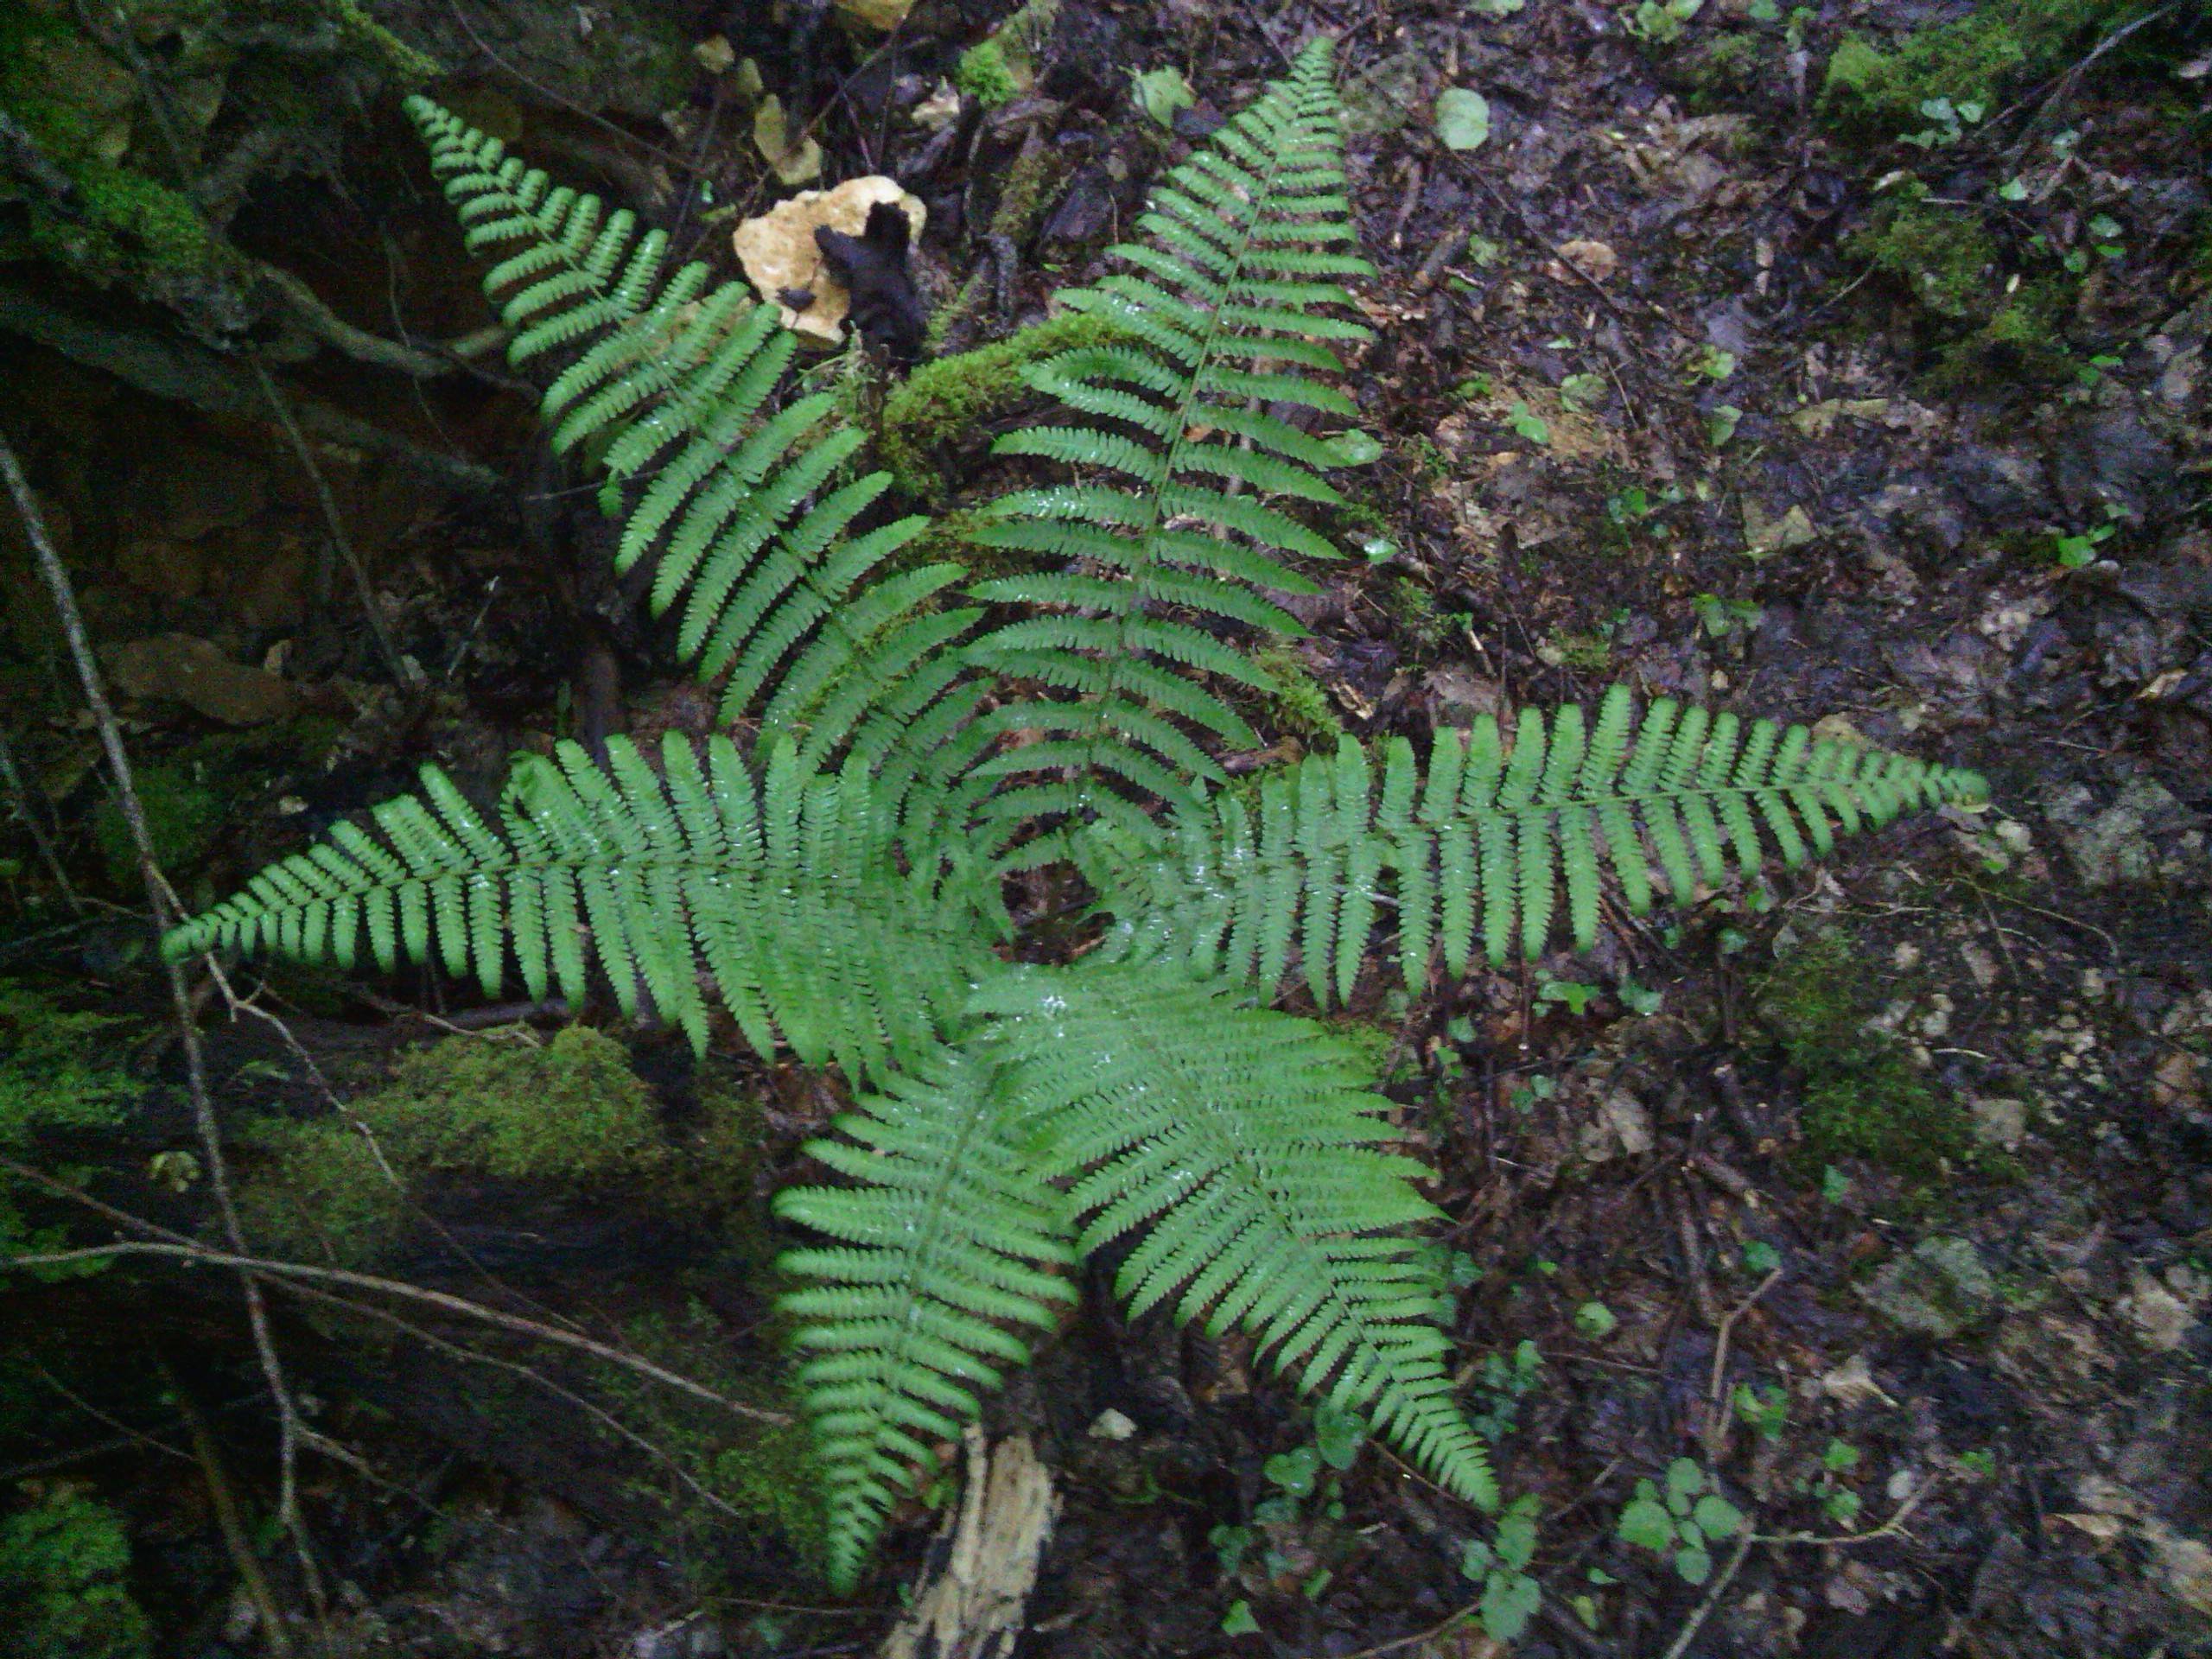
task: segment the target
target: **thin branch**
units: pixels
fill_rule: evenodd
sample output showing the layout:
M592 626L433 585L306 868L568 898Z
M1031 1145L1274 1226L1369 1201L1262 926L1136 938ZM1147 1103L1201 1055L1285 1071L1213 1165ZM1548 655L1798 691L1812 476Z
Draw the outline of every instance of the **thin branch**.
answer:
M1726 1415L1721 1402L1732 1333L1737 1323L1783 1278L1783 1269L1778 1266L1767 1274L1758 1286L1719 1321L1708 1389L1708 1412L1704 1439L1707 1456L1718 1458Z
M314 487L331 543L347 568L373 639L396 685L406 686L422 679L420 669L412 670L400 653L385 623L374 588L344 526L335 499L301 429L290 405L257 356L250 359L248 364L263 395Z
M749 1405L644 1358L595 1339L433 1289L372 1274L211 1249L193 1243L120 1241L106 1244L0 1258L0 1267L40 1268L124 1257L152 1257L234 1269L257 1280L298 1280L339 1284L437 1307L442 1311L582 1351L750 1420L780 1427L792 1421L788 1414ZM25 1167L0 1159L0 1168L21 1176Z
M1708 1591L1664 1652L1662 1659L1680 1659L1719 1603L1720 1598L1739 1570L1755 1540L1747 1527L1719 1573L1715 1577Z
M134 849L157 934L171 918L181 919L159 867L125 747L75 596L73 585L50 537L41 511L10 444L0 434L0 474L24 525L27 537L62 626L63 633L102 745ZM188 1086L201 1155L226 1240L239 1257L247 1254L245 1236L228 1177L226 1160L207 1079L205 1055L182 973L176 964L162 957L162 967L186 1060ZM281 1483L278 1517L295 1539L311 1589L319 1584L298 1517L296 1470L302 1422L275 1346L261 1286L251 1274L239 1274L253 1344L279 1417Z

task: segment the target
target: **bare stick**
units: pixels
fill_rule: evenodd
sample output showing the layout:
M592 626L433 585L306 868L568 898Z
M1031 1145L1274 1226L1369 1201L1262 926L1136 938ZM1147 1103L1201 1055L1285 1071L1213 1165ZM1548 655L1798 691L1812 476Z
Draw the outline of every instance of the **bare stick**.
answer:
M1721 1402L1731 1338L1736 1323L1783 1277L1783 1269L1778 1266L1769 1272L1758 1285L1722 1319L1719 1325L1708 1393L1708 1414L1704 1439L1708 1457L1719 1457L1722 1428L1726 1420Z
M164 1258L197 1264L232 1268L256 1278L292 1279L333 1283L425 1304L448 1313L571 1348L624 1368L742 1417L779 1427L791 1422L790 1414L747 1404L634 1354L581 1335L433 1289L370 1274L209 1249L190 1243L118 1241L109 1244L0 1258L0 1266L35 1268L130 1256ZM19 1175L27 1172L11 1160L0 1160L0 1167Z
M289 404L258 358L250 359L250 368L294 452L314 486L332 543L350 572L374 641L396 684L409 685L421 677L419 670L412 671L400 654L384 620L373 588L345 529L334 497L299 426Z
M12 447L0 434L0 474L19 513L39 569L60 620L68 650L96 725L133 845L157 932L177 917L167 883L161 874L119 726L108 698L71 582ZM226 1239L239 1257L247 1254L244 1233L229 1181L224 1149L207 1081L205 1056L183 976L175 963L162 959L186 1059L188 1090L203 1160ZM309 1586L319 1594L319 1582L298 1518L296 1470L302 1423L274 1344L262 1288L251 1274L240 1274L253 1344L278 1414L280 1430L280 1522L293 1535Z
M1719 1573L1707 1593L1663 1654L1662 1659L1680 1659L1719 1603L1719 1599L1740 1568L1754 1541L1747 1528Z

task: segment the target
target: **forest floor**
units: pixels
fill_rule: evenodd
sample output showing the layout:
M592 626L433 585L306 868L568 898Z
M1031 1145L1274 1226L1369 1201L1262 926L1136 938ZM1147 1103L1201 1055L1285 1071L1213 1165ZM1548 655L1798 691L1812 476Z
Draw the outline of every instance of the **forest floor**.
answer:
M666 122L432 41L466 76L439 90L726 259L728 214L772 182L710 50L727 38L807 118L827 176L898 175L931 209L915 263L949 346L990 340L1041 316L1053 287L1084 280L1147 184L1318 29L1339 35L1374 337L1353 378L1383 457L1363 475L1368 555L1334 569L1301 614L1312 696L1286 699L1266 734L1286 752L1563 702L1614 683L1778 716L1985 772L1986 810L1947 810L1716 895L1677 921L1610 917L1595 955L1363 1000L1426 1154L1461 1297L1452 1333L1508 1497L1537 1516L1541 1611L1510 1649L1485 1634L1465 1541L1479 1529L1378 1449L1340 1472L1310 1413L1236 1341L1121 1320L1096 1284L1077 1321L988 1409L993 1436L1024 1430L1064 1492L1019 1652L1155 1656L2212 1655L2212 59L2202 21L2170 8L1993 0L1980 16L2065 15L1996 73L1919 1L1063 5L1033 90L939 130L912 118L1002 9L922 6L887 43L705 16ZM791 1067L694 1062L680 1035L481 1006L435 978L275 974L200 1006L252 1240L270 1255L361 1270L505 1310L554 1342L393 1300L278 1300L276 1341L317 1433L299 1469L303 1534L320 1553L313 1586L270 1522L276 1433L230 1281L164 1263L0 1289L0 1503L118 1516L154 1651L194 1656L263 1651L268 1610L318 1597L335 1652L677 1657L872 1652L935 1522L914 1506L867 1593L836 1605L806 1576L809 1493L778 1437L563 1346L589 1337L752 1405L778 1401L763 1198L800 1170L833 1089ZM606 571L580 489L538 458L527 391L502 371L430 380L325 357L290 383L503 480L448 489L398 459L324 449L333 505L425 691L403 693L362 621L319 499L279 433L161 403L59 353L0 334L5 423L24 454L115 683L161 850L188 905L406 786L426 758L474 785L555 735L705 730L711 702ZM208 1224L121 826L13 521L0 524L6 737L25 784L0 826L0 1086L52 1031L56 1065L134 1104L32 1149L105 1202L192 1237ZM249 202L232 228L372 333L464 337L485 320L404 124L376 111L348 139L338 179L302 177ZM1685 1461L1749 1519L1698 1559L1623 1516ZM958 502L989 493L991 435L1018 410L938 435L928 454ZM1197 96L1166 130L1135 107L1131 69L1181 68ZM514 1140L504 1166L424 1124L456 1100ZM1449 86L1487 99L1479 148L1446 149L1429 114ZM106 1236L44 1192L14 1199L78 1243ZM46 829L86 907L73 912L22 815ZM872 407L881 392L846 356L817 372ZM1854 81L1847 32L1904 49Z

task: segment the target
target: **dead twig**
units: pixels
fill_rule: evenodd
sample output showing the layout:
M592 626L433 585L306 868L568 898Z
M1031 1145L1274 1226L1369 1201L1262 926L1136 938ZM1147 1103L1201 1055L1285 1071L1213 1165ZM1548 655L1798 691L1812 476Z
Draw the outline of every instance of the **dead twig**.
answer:
M111 1243L52 1252L23 1254L0 1260L0 1266L34 1268L123 1257L152 1257L233 1269L254 1279L282 1281L290 1279L333 1283L431 1306L447 1313L570 1348L620 1366L747 1419L780 1427L791 1422L788 1414L751 1406L642 1357L598 1340L442 1292L372 1274L211 1249L187 1242L118 1241ZM19 1176L36 1174L11 1160L0 1160L0 1167Z
M16 803L17 811L39 855L72 912L82 915L84 904L72 886L61 864L56 849L41 817L29 784L19 771L4 734L0 732L0 782L3 782Z
M1681 1659L1743 1564L1754 1540L1747 1529L1711 1586L1665 1651L1662 1659Z
M258 358L253 358L248 366L315 491L331 543L352 576L371 634L395 684L407 686L419 682L423 675L403 658L385 623L375 590L344 526L334 494L301 429L289 403ZM318 581L318 588L327 588L327 581Z
M160 1369L186 1424L225 1548L254 1608L268 1650L278 1659L291 1659L293 1643L251 1541L211 1427L193 1397L164 1362Z
M1703 1440L1709 1458L1719 1458L1727 1416L1721 1400L1732 1332L1736 1325L1783 1275L1783 1269L1778 1266L1769 1272L1751 1292L1721 1319L1719 1325L1708 1389L1708 1413Z

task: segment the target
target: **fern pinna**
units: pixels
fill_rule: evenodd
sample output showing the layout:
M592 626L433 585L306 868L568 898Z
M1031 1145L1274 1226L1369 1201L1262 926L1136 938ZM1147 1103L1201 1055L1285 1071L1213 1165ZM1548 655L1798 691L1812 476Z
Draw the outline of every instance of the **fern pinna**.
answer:
M1410 986L1548 947L1561 906L1574 944L1593 942L1608 882L1632 912L1756 869L1770 849L1788 865L1907 810L1980 798L1980 779L1772 725L1611 691L1591 721L1576 707L1373 747L1356 743L1231 784L1205 745L1257 741L1231 697L1266 681L1233 640L1296 626L1268 594L1312 587L1286 560L1332 551L1295 508L1337 499L1322 474L1371 447L1294 422L1351 418L1332 345L1360 338L1338 279L1357 276L1324 41L1163 182L1115 273L1063 300L1112 321L1115 340L1046 360L1033 381L1071 413L1000 442L1052 474L994 503L971 538L1033 563L950 602L958 570L899 562L920 521L879 518L887 481L845 474L867 442L815 397L777 402L793 346L768 310L695 264L664 276L663 238L550 181L426 101L410 105L474 246L507 251L490 276L523 359L565 353L545 402L556 445L591 452L624 524L619 559L657 558L655 606L685 605L677 647L724 682L723 715L758 716L756 741L667 740L658 760L617 739L601 768L573 746L522 760L489 812L443 777L278 863L168 939L171 953L258 949L308 960L420 963L582 1001L602 980L626 1013L652 1008L704 1049L720 1035L842 1071L861 1095L813 1151L842 1183L785 1191L779 1213L824 1241L785 1256L825 1496L830 1577L850 1588L898 1504L1073 1300L1071 1265L1109 1250L1129 1307L1248 1333L1300 1387L1363 1415L1448 1491L1486 1509L1497 1496L1483 1446L1460 1411L1415 1230L1433 1215L1360 1052L1317 1023L1265 1007L1294 975L1321 1007L1346 1000L1376 940ZM1110 927L1082 962L1015 962L1001 877L1049 858L1085 879Z
M605 474L601 505L626 516L614 560L620 572L654 558L650 607L656 616L683 601L676 646L705 679L725 676L720 715L726 723L756 711L767 730L796 737L810 766L850 747L877 765L962 677L963 660L947 650L982 613L979 607L935 611L930 602L965 575L952 563L889 568L928 522L912 514L849 534L889 489L889 473L871 473L828 488L862 446L863 435L831 419L836 399L823 392L765 414L794 354L796 339L741 281L714 283L709 267L695 260L669 273L666 232L639 230L628 210L606 214L599 197L560 186L427 98L407 101L473 252L503 251L484 281L512 336L508 355L518 365L552 354L566 359L542 403L556 451L585 448Z
M980 583L979 596L1034 613L985 633L971 654L996 672L1075 695L1062 702L1023 698L997 713L995 724L1051 734L984 761L978 774L1027 780L990 797L983 815L1001 820L1071 810L1137 827L1144 812L1102 785L1110 777L1163 800L1191 803L1192 783L1224 775L1184 725L1236 747L1257 747L1258 737L1208 679L1266 690L1269 677L1207 625L1302 633L1302 626L1266 594L1317 591L1283 556L1335 557L1330 541L1266 497L1336 505L1342 498L1320 474L1345 462L1344 450L1259 405L1294 406L1344 419L1357 412L1344 391L1319 378L1342 371L1329 342L1366 339L1340 281L1370 270L1354 251L1326 52L1308 49L1294 70L1156 187L1138 226L1147 239L1115 245L1109 257L1129 267L1058 298L1115 325L1117 342L1066 351L1027 371L1030 383L1085 420L1018 431L997 442L997 454L1036 457L1073 470L1075 477L1003 496L969 538L980 545L1043 556L1057 567Z

